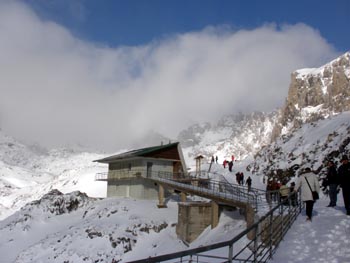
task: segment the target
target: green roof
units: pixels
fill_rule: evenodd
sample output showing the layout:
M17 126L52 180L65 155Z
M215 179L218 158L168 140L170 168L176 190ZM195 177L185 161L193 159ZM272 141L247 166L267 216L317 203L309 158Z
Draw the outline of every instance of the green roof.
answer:
M132 158L137 157L142 157L148 154L159 151L174 147L174 146L178 147L176 146L180 143L178 142L174 142L176 143L171 143L164 145L153 146L130 151L116 155L93 161L95 162L108 163L120 160Z

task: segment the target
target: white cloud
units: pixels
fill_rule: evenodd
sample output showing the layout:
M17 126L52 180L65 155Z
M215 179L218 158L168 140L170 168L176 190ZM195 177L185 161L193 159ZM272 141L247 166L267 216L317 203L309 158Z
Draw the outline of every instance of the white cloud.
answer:
M82 41L72 36L68 30L54 23L40 20L26 5L10 2L0 3L0 127L15 137L52 146L79 143L116 150L119 147L128 146L152 129L175 139L177 132L193 121L206 121L215 120L225 114L241 111L265 110L270 111L282 105L287 95L291 72L302 67L319 66L337 55L330 44L314 29L304 24L288 25L279 28L273 24L250 30L233 31L227 28L208 28L201 31L179 35L140 47L107 48Z

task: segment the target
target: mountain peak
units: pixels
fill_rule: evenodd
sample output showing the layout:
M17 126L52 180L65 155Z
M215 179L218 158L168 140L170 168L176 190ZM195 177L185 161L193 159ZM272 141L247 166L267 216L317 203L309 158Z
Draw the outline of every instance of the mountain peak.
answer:
M332 69L339 68L345 68L344 73L348 76L346 77L350 78L350 72L349 68L350 62L350 53L349 51L347 52L328 63L318 68L308 68L300 69L296 70L293 74L296 78L300 79L304 79L311 76L318 76L320 75L326 77L328 76L324 76L325 71L327 75Z
M303 123L307 123L326 118L342 112L350 110L350 51L346 53L321 67L314 69L301 69L292 73L287 99L282 111L281 118L275 129L276 138L279 134L284 134L290 130L295 128L299 128Z

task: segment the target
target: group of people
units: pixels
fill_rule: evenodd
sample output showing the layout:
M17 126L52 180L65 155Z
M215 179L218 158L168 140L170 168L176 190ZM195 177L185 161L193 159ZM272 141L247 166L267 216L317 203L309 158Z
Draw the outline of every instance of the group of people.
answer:
M211 161L213 164L214 162L218 163L218 156L215 156L215 159L214 156L212 156Z
M238 172L234 175L236 175L236 180L237 184L242 185L244 185L244 176L243 172Z
M252 181L251 177L249 176L245 182L244 177L244 176L243 172L237 172L236 175L236 183L243 186L244 184L247 185L248 189L248 191L251 191ZM233 154L231 157L231 161L227 161L225 158L223 162L223 166L225 169L227 165L230 172L232 172L232 169L235 158ZM211 163L215 163L214 162L218 163L218 156L212 156L211 159Z
M266 198L269 203L271 203L271 201L277 202L280 195L279 191L282 185L277 179L273 177L268 180L266 188ZM288 197L288 194L287 195Z
M235 160L235 158L233 154L231 157L231 161L229 161L225 159L224 159L223 163L223 167L226 168L227 165L230 172L232 172L232 170L233 164ZM211 163L215 163L214 162L218 163L218 156L212 156L211 159Z
M328 207L335 207L337 202L338 187L341 187L343 195L345 209L347 215L350 215L350 167L349 160L347 155L343 155L340 161L342 163L337 170L334 161L328 161L328 167L326 181L325 185L329 187L329 194L330 202ZM318 196L320 189L319 182L317 176L312 172L310 168L306 168L305 173L300 176L295 187L295 192L301 187L301 200L305 202L306 208L307 221L311 221L312 217L313 207L316 200L315 195Z
M343 155L341 159L341 164L337 170L335 163L332 160L328 161L328 165L327 176L323 184L323 185L328 187L329 191L329 195L330 201L328 207L335 207L337 204L337 197L339 188L342 188L342 192L343 196L344 204L346 210L346 214L350 216L350 167L349 160L347 155Z

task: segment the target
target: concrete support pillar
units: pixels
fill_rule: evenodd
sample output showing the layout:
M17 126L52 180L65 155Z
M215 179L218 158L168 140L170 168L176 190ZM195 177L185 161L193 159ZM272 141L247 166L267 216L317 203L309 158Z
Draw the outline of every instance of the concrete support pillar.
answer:
M245 210L245 215L247 224L247 228L248 228L254 224L255 212L251 205L247 204ZM250 240L254 239L255 235L255 231L253 230L247 234L248 239Z
M211 227L212 229L216 227L218 225L219 219L219 206L216 202L212 201L211 204L212 210Z
M186 193L182 192L180 194L180 198L181 202L186 202L187 198L186 197Z
M165 208L167 207L165 203L164 193L164 189L163 185L159 184L159 188L158 195L159 201L158 208Z

